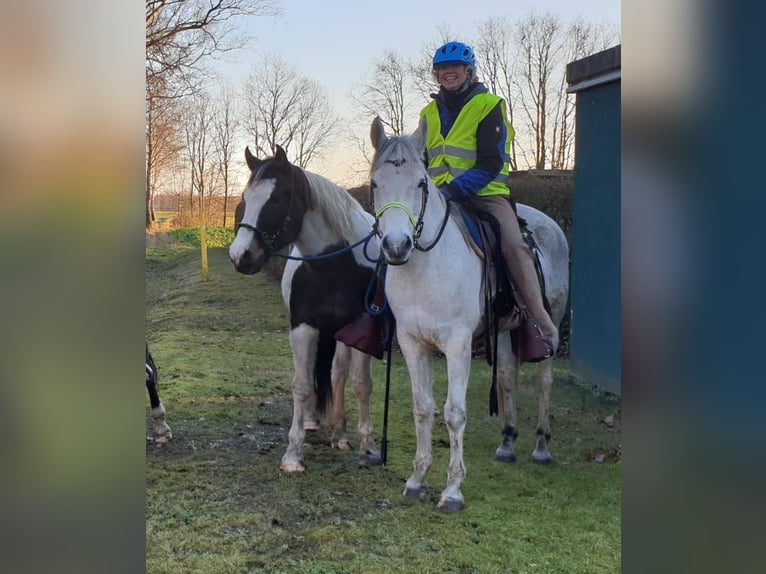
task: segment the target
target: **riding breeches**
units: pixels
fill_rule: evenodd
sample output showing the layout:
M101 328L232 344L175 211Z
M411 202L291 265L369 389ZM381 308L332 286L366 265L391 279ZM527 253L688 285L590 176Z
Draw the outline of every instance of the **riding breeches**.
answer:
M511 204L506 196L495 195L479 197L490 212L499 221L501 237L501 252L517 287L520 291L529 312L539 322L544 335L551 337L555 347L558 340L558 331L545 308L543 302L540 284L538 279L532 252L523 240L516 215Z

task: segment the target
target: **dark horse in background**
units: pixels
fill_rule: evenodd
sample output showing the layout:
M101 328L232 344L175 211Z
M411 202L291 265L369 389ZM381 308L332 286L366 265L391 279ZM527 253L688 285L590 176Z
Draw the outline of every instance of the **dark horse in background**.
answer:
M331 401L330 421L332 429L331 446L344 450L351 448L346 432L346 419L344 401L345 383L350 371L359 407L359 462L368 465L380 464L381 460L374 438L369 409L371 390L371 356L336 341L335 332L364 312L364 297L373 275L378 253L377 241L363 242L371 234L373 219L345 189L324 178L290 163L283 149L277 145L274 157L259 160L246 148L245 158L251 174L237 210L235 238L230 247L230 258L237 271L244 274L259 273L272 255L292 245L282 279L282 295L290 316L290 342L293 355L294 373L292 384L293 414L288 446L279 467L286 472L304 471L302 448L305 438L305 430L317 428L316 411L323 413Z
M153 432L153 440L157 443L162 443L166 442L172 438L172 432L166 421L166 412L158 393L158 375L156 365L146 343L146 387L149 394L150 401Z

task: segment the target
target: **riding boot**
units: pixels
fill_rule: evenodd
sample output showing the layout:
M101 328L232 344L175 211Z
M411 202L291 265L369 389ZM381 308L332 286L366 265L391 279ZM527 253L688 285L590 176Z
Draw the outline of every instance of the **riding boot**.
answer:
M516 287L521 293L529 313L538 321L542 330L542 334L549 344L554 355L558 347L559 337L558 330L554 324L543 303L541 288L538 278L532 253L523 241L521 245L515 244L514 248L505 250L503 255L506 262L516 283Z

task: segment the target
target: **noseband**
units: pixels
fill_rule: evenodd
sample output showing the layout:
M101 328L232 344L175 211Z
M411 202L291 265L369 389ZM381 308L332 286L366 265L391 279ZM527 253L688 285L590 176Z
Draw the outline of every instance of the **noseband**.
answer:
M431 250L438 242L446 226L450 212L450 205L447 201L445 215L437 235L433 242L429 245L424 247L419 241L423 228L423 221L428 199L428 177L424 176L418 184L422 195L421 204L421 208L417 221L414 215L407 205L398 201L389 202L385 204L375 212L375 219L374 230L377 236L381 237L378 224L379 218L388 210L394 208L402 209L407 215L413 227L413 245L415 249L424 252ZM406 161L405 159L398 159L396 160L386 160L385 163L390 163L397 167Z
M264 245L269 252L275 252L285 246L278 243L281 236L288 228L292 221L288 215L284 221L281 229L272 234L266 233L247 223L241 222L235 227L235 234L241 228L247 229L253 232L260 243Z

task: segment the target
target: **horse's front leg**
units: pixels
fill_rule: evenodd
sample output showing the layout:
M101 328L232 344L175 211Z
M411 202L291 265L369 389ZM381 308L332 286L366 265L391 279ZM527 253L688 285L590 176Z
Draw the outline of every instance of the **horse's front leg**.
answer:
M448 471L446 488L442 491L438 505L439 509L449 511L458 511L464 508L464 500L460 488L466 474L463 458L463 438L466 421L466 396L471 364L471 334L467 333L464 337L454 338L448 343L445 353L447 361L448 389L447 397L444 408L444 416L450 439L450 459Z
M293 354L294 368L293 386L292 390L293 398L293 416L289 434L288 448L282 458L280 469L289 473L300 472L304 471L302 450L305 438L304 421L304 411L306 402L310 394L314 392L313 387L313 373L317 347L318 333L316 329L305 324L302 324L290 331L290 341Z
M349 371L349 367L351 359L351 349L342 343L337 343L332 365L332 388L333 398L331 422L332 431L331 442L331 447L341 450L350 450L351 445L347 435L346 426L345 391L345 386Z
M506 331L499 334L498 345L497 370L498 400L500 411L503 417L504 423L502 431L502 441L495 453L495 461L515 463L514 442L518 435L517 426L517 409L515 401L515 394L518 388L518 375L519 363L517 358L513 353L511 343L510 332Z
M549 422L549 406L550 392L553 381L552 367L554 358L552 357L538 363L536 371L536 383L538 395L538 401L539 407L536 442L532 457L533 462L543 464L552 462L552 457L548 449L548 444L551 437Z
M317 410L317 399L316 392L311 392L304 403L304 430L309 431L315 431L321 429L321 424L319 414Z
M382 458L376 446L370 414L370 398L372 391L371 362L371 356L359 351L353 350L351 359L352 375L355 395L357 399L359 412L358 425L358 431L360 442L358 452L360 465L374 466L382 464Z
M413 413L416 435L416 452L413 464L413 474L407 479L404 494L408 497L419 497L425 494L426 485L425 478L432 461L431 449L432 429L434 414L434 403L432 391L431 356L430 350L424 348L407 335L397 331L397 337L410 374L413 402Z

